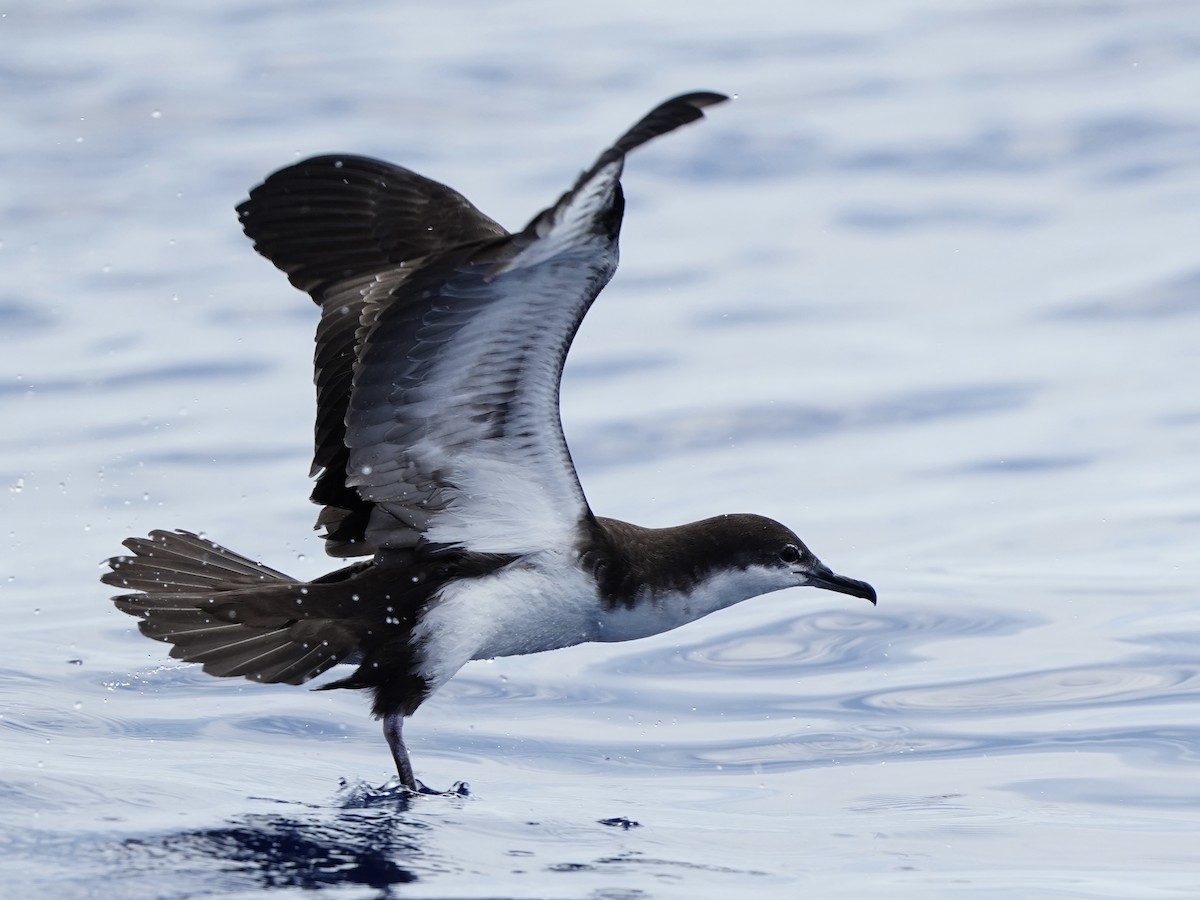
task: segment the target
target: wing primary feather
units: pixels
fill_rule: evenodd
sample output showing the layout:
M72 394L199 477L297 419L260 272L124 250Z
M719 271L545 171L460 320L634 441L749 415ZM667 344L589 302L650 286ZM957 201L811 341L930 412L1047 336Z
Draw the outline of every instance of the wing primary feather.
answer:
M418 545L423 539L481 552L506 553L566 544L591 514L561 432L557 396L563 361L583 316L614 272L624 202L620 181L625 155L649 141L703 117L703 110L729 99L718 92L698 91L678 95L653 108L608 146L560 199L513 236L451 188L399 166L355 155L325 155L301 161L269 176L238 208L239 220L256 247L322 308L314 360L318 407L314 432L312 500L324 507L317 520L331 556L357 556ZM546 526L518 536L520 516L531 516Z

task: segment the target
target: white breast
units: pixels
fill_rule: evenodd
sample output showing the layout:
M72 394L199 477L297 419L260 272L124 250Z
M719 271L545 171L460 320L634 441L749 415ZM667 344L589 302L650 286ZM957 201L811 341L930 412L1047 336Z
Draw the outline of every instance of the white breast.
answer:
M594 582L574 565L564 566L560 555L546 553L531 557L488 576L460 580L444 586L414 629L413 636L421 647L423 660L417 671L435 690L470 660L534 653L597 639L599 604Z

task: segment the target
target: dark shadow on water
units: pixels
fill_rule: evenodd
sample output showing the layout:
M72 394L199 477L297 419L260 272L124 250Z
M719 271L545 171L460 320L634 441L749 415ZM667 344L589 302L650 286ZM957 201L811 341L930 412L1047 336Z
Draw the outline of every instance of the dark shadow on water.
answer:
M151 859L165 854L174 868L190 861L219 862L226 879L261 888L298 887L309 889L347 885L360 885L382 890L394 885L415 881L417 876L394 859L417 851L417 844L390 827L381 827L373 821L368 829L361 818L317 825L280 816L254 816L225 827L175 835L147 842L128 840L124 846L136 857L138 849L145 849Z
M283 814L270 813L241 816L222 826L125 839L103 853L110 861L115 857L124 875L161 898L179 898L239 891L296 888L308 890L357 886L377 892L353 894L362 897L391 898L394 887L419 880L418 869L427 873L431 866L421 845L429 827L409 817L413 804L425 801L395 787L371 788L360 786L345 786L336 808L306 808L304 812ZM131 895L142 896L135 887Z

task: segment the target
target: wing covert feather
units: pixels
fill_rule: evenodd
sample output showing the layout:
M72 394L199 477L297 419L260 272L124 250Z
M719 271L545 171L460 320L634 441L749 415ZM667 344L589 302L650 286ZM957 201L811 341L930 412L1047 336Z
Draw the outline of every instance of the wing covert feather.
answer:
M314 363L318 401L313 469L328 553L346 557L426 542L455 545L480 553L518 553L569 546L589 511L560 428L558 401L563 362L583 316L616 269L624 201L620 180L626 154L643 143L702 117L702 109L728 99L717 93L695 92L663 102L617 139L555 204L539 214L520 232L511 236L454 190L397 166L357 156L325 156L303 161L270 176L237 210L257 249L321 306Z

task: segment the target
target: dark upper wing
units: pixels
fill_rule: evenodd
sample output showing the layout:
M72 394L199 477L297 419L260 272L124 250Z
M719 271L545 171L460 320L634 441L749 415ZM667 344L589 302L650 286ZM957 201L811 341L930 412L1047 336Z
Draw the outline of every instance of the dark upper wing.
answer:
M353 155L332 155L311 158L274 173L236 208L246 233L255 243L255 249L284 271L295 286L315 296L318 291L357 275L376 272L456 246L506 235L506 231L451 188L396 165Z
M328 551L337 556L367 555L374 550L362 540L372 504L345 484L348 452L345 442L345 423L357 350L356 334L365 302L363 295L379 273L417 264L420 260L451 248L507 235L506 231L450 188L400 167L363 157L346 155L314 157L274 173L237 208L245 232L255 243L255 248L288 275L293 285L309 293L322 310L316 336L314 362L317 397L313 475L319 476L311 500L324 506L317 525L325 526Z
M335 211L347 203L328 170L350 158L325 158L319 185L310 198L302 175L289 177L267 205L264 193L274 180L307 164L274 175L240 208L247 231L261 250L323 305L318 338L318 464L335 500L327 501L335 554L352 555L377 548L410 546L422 539L488 553L518 553L540 548L569 546L587 506L561 432L558 411L559 380L567 349L587 309L615 270L623 200L619 182L625 154L646 141L703 116L700 109L727 99L718 94L694 92L661 104L615 142L557 203L534 218L522 232L509 237L454 192L399 169L364 160L382 180L400 175L428 191L427 211L444 237L424 244L404 231L425 221L406 207L396 220L369 221L356 201L354 227L347 232L329 215L322 227L289 229L285 222L323 204ZM323 354L336 358L325 367L336 375L322 390ZM344 432L331 422L320 417L344 409ZM334 436L344 438L349 460L327 444ZM338 231L336 244L321 244L316 232ZM353 381L348 404L343 393L349 372ZM454 207L447 215L437 207L441 200ZM391 198L391 188L375 188Z

